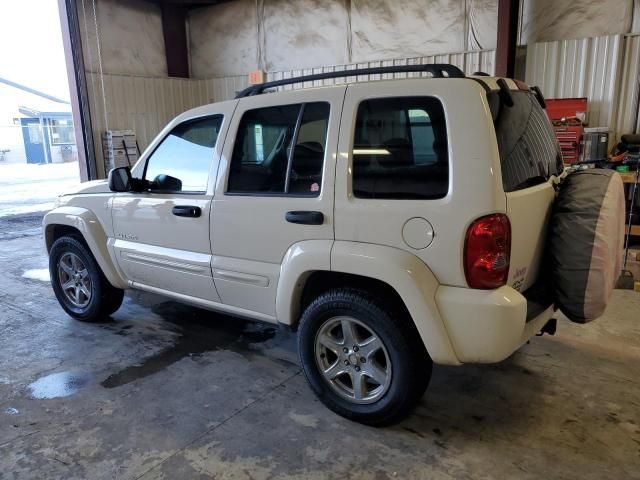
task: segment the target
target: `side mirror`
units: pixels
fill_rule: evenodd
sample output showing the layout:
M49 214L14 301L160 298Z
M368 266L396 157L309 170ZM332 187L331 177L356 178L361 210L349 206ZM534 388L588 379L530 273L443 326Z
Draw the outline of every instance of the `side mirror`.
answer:
M114 192L126 192L132 190L132 178L130 169L127 165L127 167L120 167L112 169L109 173L108 178L108 185L110 190Z
M152 183L149 185L151 190L155 191L166 192L178 192L182 190L182 181L179 179L165 174L161 174L156 176Z

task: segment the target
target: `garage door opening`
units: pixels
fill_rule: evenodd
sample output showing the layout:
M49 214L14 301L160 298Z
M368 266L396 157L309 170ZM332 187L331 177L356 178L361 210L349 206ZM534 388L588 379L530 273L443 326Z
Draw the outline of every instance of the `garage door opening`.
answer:
M41 0L35 10L33 2L9 1L0 3L0 124L0 218L15 215L33 214L51 209L57 196L80 182L78 149L76 142L70 95L58 6L57 0Z

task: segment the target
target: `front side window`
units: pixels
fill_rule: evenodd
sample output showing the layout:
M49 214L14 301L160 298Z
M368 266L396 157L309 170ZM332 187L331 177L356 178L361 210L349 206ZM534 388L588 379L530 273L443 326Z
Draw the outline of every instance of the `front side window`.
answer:
M320 190L330 107L328 103L317 102L255 109L245 112L240 122L232 157L227 190L228 193L245 194L288 194L306 196L317 196Z
M396 97L366 100L360 103L357 114L353 148L353 193L357 198L409 199L431 199L442 198L447 194L449 173L447 136L443 109L439 100L431 97Z
M167 177L172 177L171 186L171 191L195 193L202 193L206 191L209 172L214 155L214 150L223 119L222 115L208 117L187 121L175 127L162 141L150 156L147 163L144 178L150 182L150 190L162 190L161 186Z

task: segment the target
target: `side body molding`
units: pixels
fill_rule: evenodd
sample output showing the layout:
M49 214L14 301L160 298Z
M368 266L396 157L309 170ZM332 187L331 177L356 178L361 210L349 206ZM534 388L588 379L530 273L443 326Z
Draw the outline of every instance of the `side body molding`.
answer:
M343 241L335 241L331 253L331 270L365 276L382 281L394 288L405 304L414 322L426 348L433 361L440 364L457 365L461 363L457 358L445 326L442 320L435 301L435 295L439 284L434 275L422 261L411 253L396 248L373 244Z
M107 279L113 286L123 289L129 288L129 284L113 260L110 250L114 239L109 239L100 221L92 211L85 208L68 206L64 206L55 209L46 214L43 220L46 247L48 252L53 242L53 228L57 225L69 226L79 230Z

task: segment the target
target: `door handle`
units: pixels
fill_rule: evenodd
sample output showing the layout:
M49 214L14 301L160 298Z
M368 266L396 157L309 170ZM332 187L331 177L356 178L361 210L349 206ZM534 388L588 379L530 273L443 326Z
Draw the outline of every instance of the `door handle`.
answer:
M286 213L285 218L287 222L292 223L298 224L317 225L321 225L324 220L324 216L322 212L316 211L290 211Z
M201 208L196 206L191 206L185 205L187 206L173 206L172 211L173 215L183 217L189 217L196 218L201 216Z

